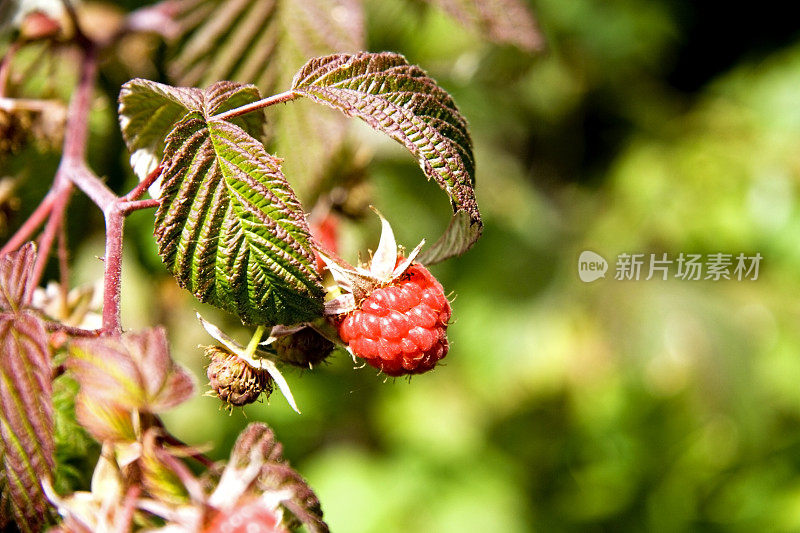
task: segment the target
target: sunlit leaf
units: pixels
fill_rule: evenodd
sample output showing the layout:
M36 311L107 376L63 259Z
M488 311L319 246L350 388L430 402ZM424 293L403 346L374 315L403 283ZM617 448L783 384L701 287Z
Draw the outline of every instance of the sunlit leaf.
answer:
M199 299L235 313L246 323L293 323L320 316L322 292L319 277L313 266L313 257L303 210L280 170L280 160L270 156L257 139L265 125L263 112L252 112L227 122L205 122L209 116L257 100L260 94L254 86L221 81L204 90L172 87L145 80L133 80L124 86L121 95L121 120L131 151L143 150L149 160L148 169L162 159L162 202L158 211L155 231L161 257L182 286L194 293ZM158 114L157 108L166 110L169 120L149 119ZM167 123L180 115L178 125Z
M163 201L157 213L156 232L160 256L182 285L194 293L199 299L235 313L246 323L255 324L295 323L320 316L322 292L319 276L315 269L304 212L280 170L279 160L267 154L263 146L240 128L227 122L206 122L198 112L182 121L169 136L166 152L169 158L165 166Z
M41 480L52 478L54 466L53 415L50 358L45 330L39 319L27 313L1 313L0 318L0 453L3 473L0 480L4 480L12 513L21 531L38 531L51 513L41 485Z
M474 193L474 162L471 141L466 123L449 94L417 66L411 65L402 56L392 53L361 53L356 55L339 54L313 59L296 75L292 87L295 92L337 109L349 116L358 117L377 130L387 134L407 148L417 159L426 176L435 180L449 196L455 213L463 212L467 217L456 216L445 238L427 252L429 257L439 260L465 252L480 235L481 221Z
M545 44L536 22L525 2L521 0L426 0L432 4L437 5L459 22L480 31L485 37L495 42L511 44L528 51L534 51L541 50Z
M365 48L365 42L362 7L358 0L189 0L178 2L178 24L183 30L182 35L173 43L169 66L169 74L175 83L187 86L203 86L222 79L255 84L266 94L276 93L288 86L294 74L309 58L337 52L354 52ZM320 179L344 139L344 121L335 114L312 112L305 106L293 105L270 110L272 148L286 159L285 172L303 191Z
M162 160L167 135L178 122L191 111L200 110L204 105L219 112L241 106L260 99L259 91L254 86L222 82L215 84L213 92L205 93L199 89L183 87L174 87L143 79L133 79L123 85L119 97L119 116L122 133L131 154L131 164L138 177L142 179L155 169ZM256 137L263 135L264 119L262 112L253 112L231 120ZM211 96L208 101L203 99L207 96Z

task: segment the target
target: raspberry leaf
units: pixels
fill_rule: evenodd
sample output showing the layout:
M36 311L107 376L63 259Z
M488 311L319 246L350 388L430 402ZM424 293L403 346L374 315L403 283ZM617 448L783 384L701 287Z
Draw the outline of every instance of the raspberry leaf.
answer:
M194 389L194 383L190 373L171 360L164 328L156 328L139 332L126 333L119 337L104 337L81 339L72 342L67 365L81 386L79 417L82 410L103 420L114 420L120 417L120 410L110 406L116 406L129 411L136 410L155 413L174 407L190 397ZM127 427L123 416L118 423L112 424L123 428Z
M176 124L191 111L200 110L207 100L209 106L220 112L253 102L260 98L260 94L256 86L226 82L217 83L205 91L187 87L174 87L143 79L136 78L127 82L122 87L119 98L119 118L124 139L131 154L131 164L140 181L156 168L162 159L164 151L166 137ZM256 137L263 135L264 121L263 113L255 112L231 120Z
M224 2L220 0L188 0L178 3L177 23L181 29L179 37L172 42L167 72L177 85L200 86L222 79L255 84L265 94L272 94L289 85L294 74L308 58L343 51L357 51L365 47L362 6L359 0L237 0ZM274 143L270 142L270 149L286 157L286 174L293 177L301 192L311 189L321 180L344 139L345 119L334 113L319 113L309 106L293 105L276 108L270 112Z
M471 141L466 123L449 94L420 68L409 64L402 55L387 53L338 54L312 59L295 76L292 87L293 91L316 102L338 109L349 116L360 118L373 128L386 134L406 147L417 159L426 177L434 179L449 196L455 215L444 237L429 249L424 258L429 263L462 253L471 247L481 233L481 220L474 193L474 161Z
M473 28L492 41L503 44L511 44L529 52L540 51L544 45L544 41L536 22L523 0L425 0L431 4L436 5L465 26Z
M280 160L269 155L256 137L261 136L266 121L263 112L248 113L228 121L207 121L207 117L256 101L261 97L255 86L219 81L205 90L172 87L145 80L132 80L123 87L120 99L121 122L135 165L145 161L144 170L150 170L161 160L161 204L156 215L155 232L160 256L181 285L195 294L200 300L237 314L247 324L295 323L321 316L323 291L314 263L304 212L280 169Z
M45 329L39 318L27 313L0 313L0 490L5 496L0 501L1 523L7 518L6 506L10 506L11 514L22 532L38 532L51 513L40 482L45 479L52 479L54 468L53 414L50 357Z
M280 169L279 160L267 154L263 146L236 125L226 122L206 122L200 113L193 113L180 122L169 136L167 143L162 202L157 213L155 230L160 256L181 284L201 300L237 314L243 322L250 324L295 323L321 316L323 290L316 270L304 213Z

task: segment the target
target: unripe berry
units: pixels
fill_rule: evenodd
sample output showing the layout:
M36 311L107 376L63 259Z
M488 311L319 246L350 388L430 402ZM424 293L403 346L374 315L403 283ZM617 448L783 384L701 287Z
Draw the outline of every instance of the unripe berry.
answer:
M278 338L270 346L276 353L278 358L283 362L297 366L308 368L320 363L328 357L334 348L334 344L312 328L306 327L295 333Z
M207 370L207 376L214 394L231 406L242 406L255 402L263 391L268 397L272 390L272 379L266 370L255 368L242 359L219 346L210 346L205 349L205 353L211 360Z

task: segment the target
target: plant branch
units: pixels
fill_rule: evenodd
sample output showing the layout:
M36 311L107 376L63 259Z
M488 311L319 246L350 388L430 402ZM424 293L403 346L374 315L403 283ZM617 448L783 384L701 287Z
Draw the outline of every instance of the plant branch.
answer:
M39 205L29 217L3 247L0 251L1 256L20 247L26 242L37 228L47 219L50 214L57 196L52 189L45 197Z
M280 103L288 102L303 95L296 93L293 89L249 104L220 113L209 118L208 121L219 121L228 120L235 117Z
M135 186L132 190L122 197L123 200L130 201L139 199L144 193L160 176L162 169L160 165Z
M115 202L113 208L105 212L106 232L106 242L104 262L105 266L104 281L103 314L102 318L103 332L107 334L118 335L122 332L120 316L121 290L122 246L124 214Z

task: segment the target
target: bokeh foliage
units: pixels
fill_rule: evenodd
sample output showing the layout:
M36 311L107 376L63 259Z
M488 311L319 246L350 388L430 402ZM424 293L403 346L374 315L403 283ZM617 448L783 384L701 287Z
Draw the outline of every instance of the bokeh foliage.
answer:
M477 195L484 217L484 236L468 254L433 268L455 297L447 364L428 375L383 383L369 367L355 371L344 353L313 373L289 375L302 417L278 400L226 416L212 398L197 398L164 417L177 436L191 443L214 442L216 457L223 458L248 420L268 421L284 443L285 454L316 490L331 529L350 532L583 531L797 531L800 527L800 321L800 245L800 38L774 15L779 35L750 34L724 48L710 36L720 23L692 1L532 1L548 45L539 56L484 42L438 11L418 3L367 1L368 49L397 51L422 66L451 93L469 122L476 153ZM150 214L136 213L125 228L132 241L125 260L124 324L130 328L166 324L176 356L201 376L204 363L197 345L210 342L194 319L194 308L222 323L226 318L180 291L155 257ZM357 127L353 133L372 155L366 169L374 180L367 193L393 223L399 241L414 246L421 235L437 235L447 222L447 211L434 183L422 184L414 161L390 142ZM577 255L589 248L612 260L620 253L761 253L764 258L757 281L614 281L612 269L606 279L584 285L577 277ZM119 157L99 157L96 164L112 184L131 183L120 141L103 132L113 129L113 92L97 105L95 154L117 149ZM101 225L96 239L84 241L74 273L78 281L92 281L101 270ZM377 226L345 224L345 255L376 240ZM248 333L230 321L231 330L244 340Z

